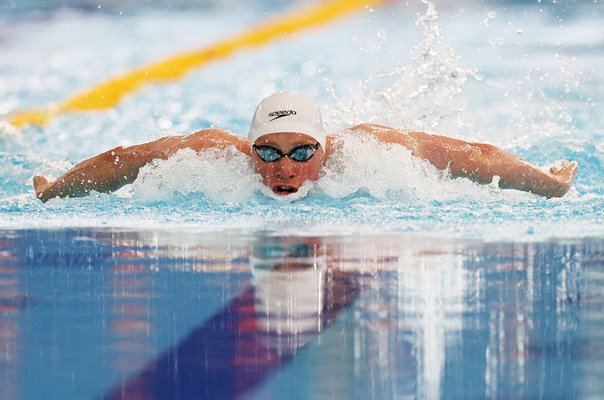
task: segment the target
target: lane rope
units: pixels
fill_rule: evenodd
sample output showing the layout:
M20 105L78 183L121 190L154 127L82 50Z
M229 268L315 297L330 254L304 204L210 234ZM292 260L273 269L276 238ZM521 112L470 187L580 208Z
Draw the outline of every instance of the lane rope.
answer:
M385 3L389 0L333 0L322 2L313 6L295 10L285 15L267 21L233 38L218 42L203 49L185 53L154 63L137 68L132 71L99 84L88 90L75 95L63 101L44 108L17 112L11 115L9 121L15 128L31 124L42 126L58 115L67 113L109 109L114 107L127 95L150 83L158 83L172 81L180 78L194 69L200 68L213 61L227 58L237 51L246 48L258 47L276 39L313 27L322 25L367 7L375 7Z

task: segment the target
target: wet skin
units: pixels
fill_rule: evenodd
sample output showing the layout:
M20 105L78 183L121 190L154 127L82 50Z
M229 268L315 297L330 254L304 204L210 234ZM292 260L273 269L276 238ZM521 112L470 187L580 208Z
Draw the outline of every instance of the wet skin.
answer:
M168 136L149 142L126 147L120 146L82 161L55 181L43 176L34 176L33 183L36 195L43 203L54 197L78 197L87 195L93 190L100 192L110 192L135 181L140 169L155 159L167 159L181 149L188 148L198 152L211 148L223 149L232 146L243 153L252 157L256 172L260 174L265 185L278 195L294 194L306 180L318 180L323 162L342 144L328 134L325 148L319 148L312 158L305 162L297 162L285 157L273 163L267 163L261 160L245 138L216 128L210 128L187 135ZM549 198L564 196L570 188L578 169L577 161L564 161L547 172L510 153L488 144L471 142L423 132L401 131L387 126L372 124L361 124L350 129L355 133L372 137L381 142L401 145L411 150L411 154L428 162L440 170L447 169L452 178L464 177L481 184L488 184L498 175L500 188L521 190ZM303 134L286 132L264 135L255 141L257 145L271 145L286 154L299 145L316 145L316 140Z
M269 163L262 160L253 149L251 153L256 172L262 176L263 183L273 191L276 195L286 195L297 192L300 187L307 180L314 181L318 179L325 156L324 148L319 147L316 152L309 160L302 162L295 161L285 156L274 162ZM255 145L266 145L274 147L280 150L283 154L287 154L294 148L301 145L314 145L318 142L313 138L304 134L288 132L274 133L262 136L256 140Z

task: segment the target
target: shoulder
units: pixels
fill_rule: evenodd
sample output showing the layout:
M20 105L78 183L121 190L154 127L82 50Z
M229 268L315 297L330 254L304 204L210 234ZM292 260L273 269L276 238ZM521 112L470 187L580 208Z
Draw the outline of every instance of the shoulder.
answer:
M364 123L353 126L347 130L357 135L366 135L380 142L387 143L393 143L402 145L408 148L413 149L416 145L418 140L422 140L421 136L426 134L408 129L404 129L394 128L386 125L371 123Z
M182 136L180 139L179 149L184 148L190 148L196 151L200 151L209 148L224 148L232 146L243 153L250 155L250 147L247 139L243 137L221 129L215 128L210 128L198 131L188 135Z
M407 129L401 129L379 124L361 124L350 128L354 132L368 134L383 142L396 143L403 145L414 150L418 151L423 147L439 146L460 147L466 146L469 142L462 140L440 135Z
M246 138L231 133L227 131L215 128L201 130L187 135L176 135L164 137L154 141L141 145L137 146L138 152L145 152L153 155L153 158L161 158L166 159L180 150L189 148L197 152L211 148L226 148L232 146L244 154L251 155L251 150L248 142Z
M381 124L369 123L364 123L353 126L349 130L352 132L359 134L365 134L370 135L381 141L390 142L398 142L403 136L414 136L414 134L419 133L408 129L401 129Z
M208 129L204 129L185 136L186 140L192 143L198 142L201 143L207 143L213 146L210 147L224 147L232 145L239 145L248 143L247 139L242 136L237 135L222 129L216 128L210 128Z

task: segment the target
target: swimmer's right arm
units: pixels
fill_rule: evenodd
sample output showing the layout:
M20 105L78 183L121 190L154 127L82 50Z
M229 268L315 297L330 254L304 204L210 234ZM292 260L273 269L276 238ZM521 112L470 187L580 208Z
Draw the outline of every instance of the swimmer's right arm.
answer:
M249 146L244 138L218 129L206 129L189 135L173 136L165 137L151 142L125 147L118 147L95 156L81 162L54 181L42 176L35 176L32 181L37 198L45 202L55 197L80 197L88 195L91 191L104 192L114 191L125 185L133 182L137 177L140 169L154 159L166 159L181 149L188 148L198 151L213 147L225 147L234 146L239 150L250 155Z

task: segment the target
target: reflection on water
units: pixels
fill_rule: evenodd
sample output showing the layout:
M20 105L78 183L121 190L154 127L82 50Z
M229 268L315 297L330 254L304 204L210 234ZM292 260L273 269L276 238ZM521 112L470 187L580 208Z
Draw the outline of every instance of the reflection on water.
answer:
M152 276L146 273L146 268L135 264L113 265L108 272L110 277L107 281L107 302L110 307L108 313L113 317L110 326L110 333L114 341L111 346L113 356L109 357L111 366L117 373L126 374L133 370L141 368L152 353L149 339L152 335L152 327L148 317L151 313L150 304L150 298L153 294Z
M319 249L320 241L308 240L297 238L290 244L278 238L271 238L254 246L250 264L253 275L256 321L261 340L267 348L274 349L280 354L295 354L296 350L312 339L322 329L321 317L323 316L326 264L323 256L318 256L315 252Z
M68 398L146 399L191 398L348 398L373 399L428 398L599 398L604 392L600 361L604 355L604 240L527 243L490 243L442 240L403 235L352 237L298 237L160 232L60 231L0 232L0 395L1 399Z
M15 399L19 398L19 391L16 383L18 380L18 367L20 363L19 356L19 325L17 319L22 303L23 295L21 291L21 285L19 271L12 263L15 258L15 254L9 247L9 243L0 237L0 398L5 399Z

